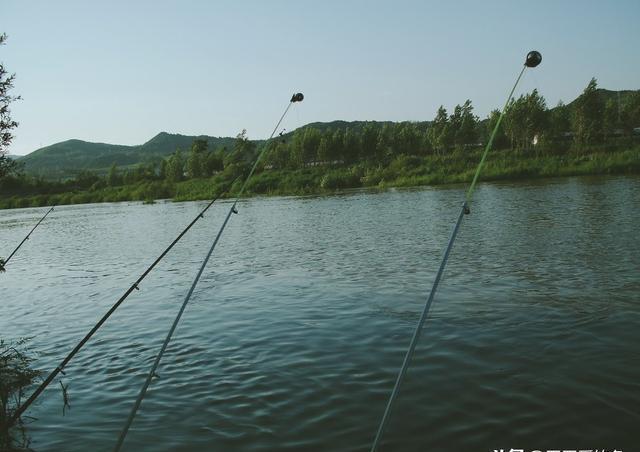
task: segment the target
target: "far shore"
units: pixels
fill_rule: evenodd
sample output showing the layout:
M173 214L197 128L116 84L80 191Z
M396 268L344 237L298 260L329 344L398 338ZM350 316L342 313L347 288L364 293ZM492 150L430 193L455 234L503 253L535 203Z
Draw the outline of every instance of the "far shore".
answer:
M245 197L268 196L328 195L354 189L380 190L470 183L477 160L471 158L461 159L423 158L407 157L402 165L391 165L387 167L366 167L358 165L343 167L316 166L293 170L264 170L254 175L247 188ZM497 181L516 181L573 176L622 175L640 174L640 147L622 151L601 152L584 155L526 155L503 152L497 152L488 159L479 180L484 182ZM156 200L188 201L212 199L226 188L231 175L221 173L209 178L193 179L172 183L165 181L146 181L128 185L102 187L74 192L0 195L0 209L108 202L137 201L152 203ZM240 187L238 180L224 197L233 197Z

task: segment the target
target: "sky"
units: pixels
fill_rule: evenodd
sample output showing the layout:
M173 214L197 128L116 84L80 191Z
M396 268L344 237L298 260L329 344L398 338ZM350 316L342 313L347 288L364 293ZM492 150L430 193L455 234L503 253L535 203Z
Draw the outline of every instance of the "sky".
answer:
M449 110L471 98L477 115L484 118L492 109L501 108L529 50L538 49L544 57L541 66L527 72L516 93L521 94L537 88L551 106L576 98L594 76L601 87L614 90L640 89L640 1L505 0L501 1L306 1L221 1L40 1L0 0L0 30L9 36L5 46L0 47L0 61L17 76L13 93L24 98L12 105L12 115L20 124L9 152L20 156L50 144L74 138L89 141L132 145L144 143L161 131L191 135L234 136L246 128L249 138L267 138L294 91L303 91L306 100L290 113L282 126L289 131L311 122L340 120L430 121L441 104Z

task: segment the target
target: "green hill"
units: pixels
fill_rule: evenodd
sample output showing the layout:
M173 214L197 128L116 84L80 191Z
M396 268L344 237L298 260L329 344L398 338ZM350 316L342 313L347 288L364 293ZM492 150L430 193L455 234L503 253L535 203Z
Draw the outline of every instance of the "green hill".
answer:
M620 105L625 105L627 101L631 98L631 96L638 92L638 90L627 90L615 91L599 88L596 91L603 105L611 100L616 103L620 101ZM570 102L567 106L572 112L575 107L577 98Z
M157 135L142 145L133 146L95 143L74 139L65 141L41 148L19 159L27 173L48 178L60 178L69 177L81 170L90 169L105 173L113 163L122 167L157 160L173 153L179 148L187 150L195 139L203 139L207 141L211 149L233 145L234 138L228 137L190 136L162 132Z
M329 130L333 131L338 130L345 130L348 128L355 132L359 132L367 125L372 125L377 128L388 124L389 125L395 124L395 122L389 121L351 121L336 120L329 122L319 122L309 123L301 128L314 128L322 132ZM431 122L420 122L418 123L427 125Z

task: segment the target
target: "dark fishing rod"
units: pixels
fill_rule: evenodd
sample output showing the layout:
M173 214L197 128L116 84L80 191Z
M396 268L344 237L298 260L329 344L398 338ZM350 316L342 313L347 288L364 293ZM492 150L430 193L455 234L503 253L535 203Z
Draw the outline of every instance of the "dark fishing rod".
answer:
M261 151L258 155L235 200L231 206L224 221L207 253L185 298L154 361L131 411L121 432L114 450L116 452L120 451L122 447L128 432L132 424L154 376L161 360L177 327L182 315L217 244L222 234L225 229L232 214L238 214L236 206L255 170L267 149L270 142L293 103L300 102L304 99L303 93L296 93L292 97L270 136L265 142Z
M6 266L10 260L27 240L28 240L31 235L35 230L42 222L54 209L55 205L50 207L50 208L40 219L31 230L23 239L8 257L4 260L0 258L0 272L4 272Z
M225 189L212 199L205 207L186 227L156 259L124 293L84 337L62 361L42 382L33 393L21 406L17 408L11 419L12 423L16 421L25 411L39 396L60 372L64 373L63 369L98 330L134 290L139 290L139 285L153 269L191 228L199 219L203 218L208 209L212 206L215 201L226 194L238 178L237 176L232 182L227 185Z
M437 289L464 216L470 213L470 205L477 180L497 132L517 86L526 69L538 66L542 60L541 54L536 51L531 51L527 55L524 66L520 72L515 83L508 96L501 113L488 141L475 173L473 180L467 191L466 196L446 248L431 290L415 330L384 412L371 448L371 452L376 452L388 421L393 404L398 394L404 378L411 361L423 327L427 317Z

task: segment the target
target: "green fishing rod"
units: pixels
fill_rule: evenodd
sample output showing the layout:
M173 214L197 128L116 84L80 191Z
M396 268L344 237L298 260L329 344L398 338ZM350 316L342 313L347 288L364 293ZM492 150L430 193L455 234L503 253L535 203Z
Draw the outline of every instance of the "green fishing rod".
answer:
M430 292L405 356L381 420L371 448L371 452L376 452L378 448L387 423L389 419L392 407L397 396L415 351L416 346L433 301L451 251L456 238L464 216L470 213L470 206L477 181L488 153L492 146L493 141L518 84L527 68L534 68L542 62L542 55L537 51L532 51L527 54L525 62L511 90L495 126L486 145L472 181L467 191L466 196L451 235Z
M155 260L138 278L112 306L72 350L62 361L40 384L27 400L20 406L16 409L11 418L12 425L40 395L60 372L64 375L64 369L68 364L80 350L129 296L135 290L140 290L139 285L153 269L169 252L191 228L199 219L204 218L204 214L208 211L215 201L227 193L238 178L238 176L226 185L224 189L210 201Z
M35 230L53 210L55 206L51 206L49 210L44 214L31 230L22 240L9 256L4 260L0 257L0 272L4 272L6 266L11 259L21 247L30 237Z
M202 274L232 215L239 213L236 207L239 200L243 194L254 172L265 153L270 142L293 104L301 101L305 98L302 93L296 93L292 97L270 136L265 142L234 201L230 207L223 223L209 249L181 306L153 363L143 385L126 421L117 441L114 451L116 452L120 451L130 428L136 416L138 410L145 396L162 358L199 281Z

